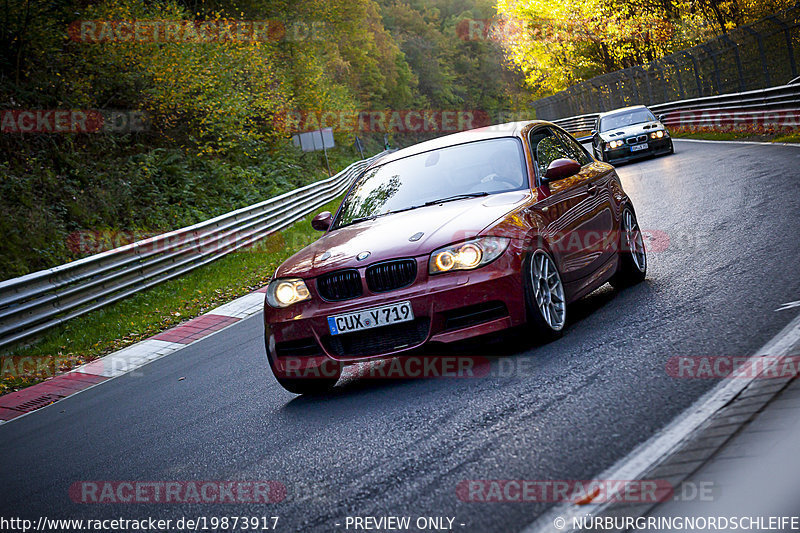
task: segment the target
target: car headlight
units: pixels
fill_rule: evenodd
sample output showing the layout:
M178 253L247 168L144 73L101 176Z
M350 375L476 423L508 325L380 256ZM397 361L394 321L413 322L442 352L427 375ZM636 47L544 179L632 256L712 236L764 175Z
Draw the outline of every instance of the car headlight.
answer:
M434 251L431 255L429 262L429 274L434 274L458 270L469 270L478 268L489 263L501 255L508 246L510 240L507 238L490 236L476 239L445 247Z
M659 130L655 132L652 132L649 136L653 139L659 139L664 137L665 133L663 130Z
M310 293L305 283L302 279L279 279L271 281L267 290L267 301L270 306L277 308L284 308L294 304L311 298Z
M609 146L610 149L615 149L623 145L624 144L622 140L613 140L615 141L610 141L608 146Z

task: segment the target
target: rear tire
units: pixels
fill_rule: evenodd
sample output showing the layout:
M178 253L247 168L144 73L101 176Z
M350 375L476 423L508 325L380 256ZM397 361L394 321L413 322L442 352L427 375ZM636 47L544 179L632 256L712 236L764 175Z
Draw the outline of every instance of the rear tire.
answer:
M636 284L644 280L646 276L647 264L646 252L642 235L636 218L631 208L625 207L622 212L620 224L620 235L618 253L619 262L617 271L609 281L613 287L619 289Z
M551 256L543 250L538 250L527 258L524 268L524 286L526 302L528 324L539 341L548 342L561 337L566 323L567 310L564 286L557 268Z

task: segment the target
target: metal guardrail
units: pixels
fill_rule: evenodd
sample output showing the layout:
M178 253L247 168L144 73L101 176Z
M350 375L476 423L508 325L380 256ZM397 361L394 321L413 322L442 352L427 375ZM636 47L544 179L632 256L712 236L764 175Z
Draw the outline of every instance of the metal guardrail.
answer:
M334 176L254 205L231 212L198 224L153 237L56 267L0 282L0 349L41 333L57 325L212 262L238 249L254 244L266 236L285 227L343 192L358 173L385 153L381 153L369 159L354 163ZM666 115L664 122L668 127L685 126L717 126L720 121L750 123L757 117L764 124L797 126L797 112L800 108L800 84L789 84L772 88L668 102L649 106L656 115ZM572 133L587 132L594 128L598 113L590 113L552 121Z
M765 89L669 102L648 106L657 115L665 115L663 123L669 127L735 127L739 125L758 123L766 126L798 128L798 111L800 111L800 84L789 84ZM594 129L598 113L593 113L559 119L551 121L561 126L571 133L586 132ZM583 136L582 141L588 140Z
M160 283L179 276L212 262L238 249L252 245L268 235L285 227L341 194L367 166L386 153L381 153L371 158L354 163L334 176L264 201L191 226L149 238L49 269L0 282L0 348L10 347L71 319L115 302Z

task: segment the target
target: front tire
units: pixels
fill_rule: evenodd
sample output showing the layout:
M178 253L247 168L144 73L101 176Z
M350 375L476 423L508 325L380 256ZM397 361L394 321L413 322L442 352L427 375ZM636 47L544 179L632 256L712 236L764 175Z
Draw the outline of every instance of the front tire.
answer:
M617 271L610 280L611 285L615 288L619 289L639 283L645 279L647 268L647 259L642 234L635 216L631 208L625 207L622 213L620 224L620 234L618 254L619 260Z
M595 151L596 157L596 159L602 162L606 162L604 155L605 154L601 151L603 150L597 150Z
M320 395L329 392L339 380L342 370L342 365L331 360L326 360L322 365L324 368L318 372L313 370L307 370L308 376L292 378L281 376L281 371L275 367L267 342L267 359L271 370L278 383L285 389L291 393L305 395Z
M561 337L566 323L566 316L567 310L564 286L555 263L549 254L543 250L538 250L528 258L525 268L525 290L528 324L533 329L537 339L547 342Z
M289 379L285 378L279 378L276 374L276 379L283 388L292 393L300 395L321 395L330 391L337 382L339 378L293 378Z

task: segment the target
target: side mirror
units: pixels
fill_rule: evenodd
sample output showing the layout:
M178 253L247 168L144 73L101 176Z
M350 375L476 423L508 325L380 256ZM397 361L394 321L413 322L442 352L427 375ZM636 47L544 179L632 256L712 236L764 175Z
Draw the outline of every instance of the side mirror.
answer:
M330 227L332 223L332 216L331 212L327 211L323 211L315 216L312 220L311 223L312 228L319 231L327 231Z
M666 116L665 114L659 114L657 118L659 122L663 122L665 120Z
M597 135L598 131L594 129L592 130L591 130L590 134L593 136Z
M561 158L555 160L550 163L544 176L545 182L550 182L570 177L581 171L581 165L573 159Z

